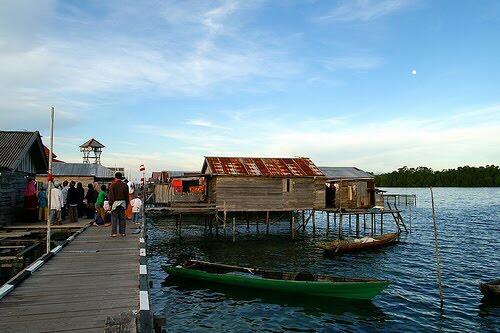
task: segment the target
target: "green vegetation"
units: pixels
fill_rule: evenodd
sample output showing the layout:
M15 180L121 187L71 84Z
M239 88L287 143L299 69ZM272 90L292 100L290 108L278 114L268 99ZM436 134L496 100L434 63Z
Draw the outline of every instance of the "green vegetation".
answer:
M484 167L474 167L466 166L455 169L448 169L440 171L434 171L430 168L425 167L409 168L405 166L393 172L377 175L375 177L376 186L385 187L425 187L429 186L440 187L496 187L500 186L500 166L488 165Z

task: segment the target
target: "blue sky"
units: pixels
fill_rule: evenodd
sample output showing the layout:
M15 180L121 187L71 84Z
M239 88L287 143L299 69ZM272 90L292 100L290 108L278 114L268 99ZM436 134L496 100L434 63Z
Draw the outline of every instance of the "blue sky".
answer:
M47 139L48 107L56 106L55 152L65 161L81 161L77 146L93 136L107 146L103 154L104 165L121 165L134 170L144 162L150 171L164 169L200 169L204 155L265 156L310 156L318 165L355 166L374 172L388 171L403 166L429 166L436 169L500 163L500 1L351 0L343 1L54 1L14 1L4 3L0 15L0 123L2 129L38 129Z

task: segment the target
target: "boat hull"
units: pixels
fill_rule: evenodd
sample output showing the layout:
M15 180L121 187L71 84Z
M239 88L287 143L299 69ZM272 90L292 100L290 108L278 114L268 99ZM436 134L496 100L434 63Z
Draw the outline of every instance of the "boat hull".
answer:
M204 271L180 267L162 266L165 271L174 278L183 279L196 280L238 287L245 288L251 288L276 292L301 295L347 299L368 300L373 298L389 285L389 281L381 281L377 280L373 281L326 282L308 281L283 280L228 274L221 274L209 273Z
M482 294L486 297L490 299L495 299L500 300L500 279L484 283L480 283L479 287Z
M393 233L380 236L374 238L378 241L363 243L356 243L349 241L336 241L329 243L320 245L320 247L324 249L326 254L331 254L350 253L368 250L378 249L379 248L393 244L397 240L398 234Z

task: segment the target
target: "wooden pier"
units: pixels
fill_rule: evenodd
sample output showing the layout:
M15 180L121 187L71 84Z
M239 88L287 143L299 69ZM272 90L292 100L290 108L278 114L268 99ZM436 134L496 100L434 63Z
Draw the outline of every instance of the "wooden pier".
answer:
M130 233L134 227L130 223L127 227L128 233L126 237L111 238L108 227L92 227L88 228L51 259L0 301L0 332L103 332L107 324L112 323L112 319L124 313L139 313L140 254L145 253L145 249L140 249L140 235Z

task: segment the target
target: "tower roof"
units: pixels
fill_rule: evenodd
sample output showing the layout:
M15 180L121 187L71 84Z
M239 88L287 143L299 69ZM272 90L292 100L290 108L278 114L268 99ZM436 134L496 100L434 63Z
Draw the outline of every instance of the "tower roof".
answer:
M105 146L93 138L92 138L80 146L80 148L104 148Z

